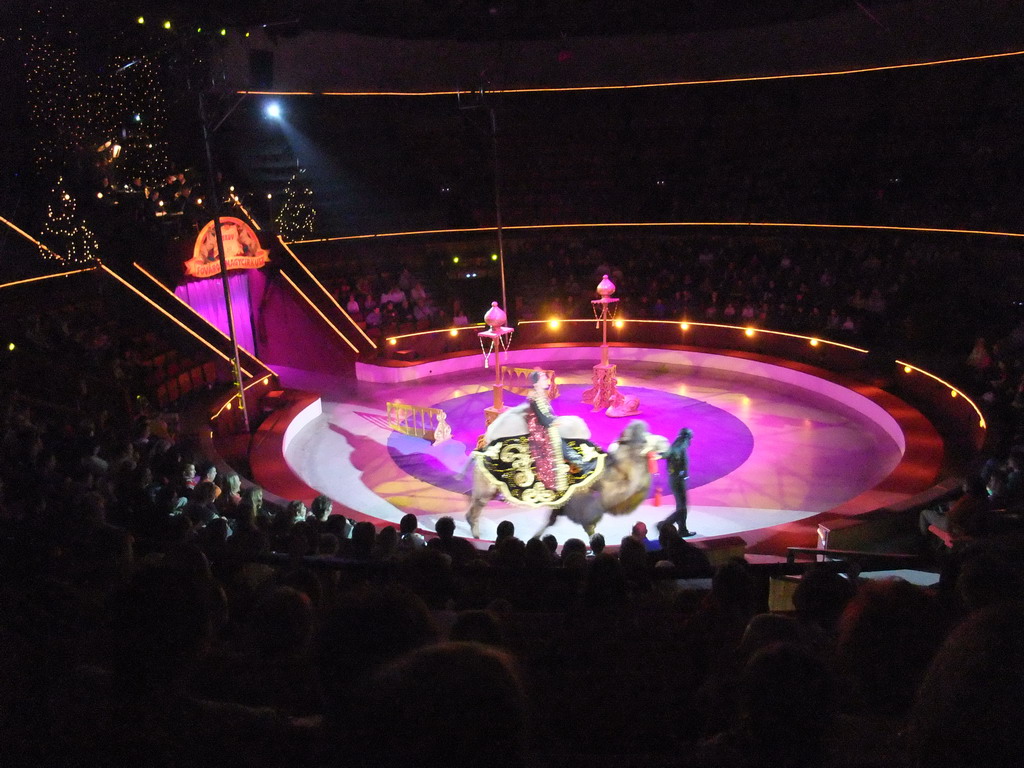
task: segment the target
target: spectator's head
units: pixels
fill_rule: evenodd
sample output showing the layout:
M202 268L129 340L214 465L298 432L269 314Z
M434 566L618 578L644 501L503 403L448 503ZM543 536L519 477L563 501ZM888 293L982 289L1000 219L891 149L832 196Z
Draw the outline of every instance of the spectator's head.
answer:
M627 582L635 586L647 585L650 581L651 575L645 546L636 536L632 535L623 538L620 543L619 559L623 569L623 573Z
M300 500L293 500L287 505L285 516L285 520L291 523L297 523L306 519L307 509L304 503Z
M388 525L382 528L377 534L374 544L373 555L377 560L384 560L394 556L400 538L397 530L394 526Z
M257 603L251 618L251 624L254 646L262 658L277 658L301 655L307 649L313 626L313 607L308 596L296 589L282 586L276 588Z
M590 540L590 544L591 550L595 556L600 554L604 551L606 544L604 536L599 533L595 533Z
M548 567L553 564L554 558L542 540L533 538L526 542L525 549L525 562L527 566L532 569L540 569Z
M418 527L418 520L416 515L412 513L407 513L400 519L400 534L410 534L415 533Z
M441 540L447 540L454 537L456 526L452 517L448 516L443 516L438 519L435 524L435 531Z
M888 579L868 581L860 586L857 593L848 604L840 620L836 654L839 669L848 682L856 698L855 703L869 711L889 716L899 716L905 713L938 645L943 641L945 622L936 599L922 588L901 580Z
M342 705L351 691L371 676L380 667L413 649L438 640L438 630L426 604L408 589L397 587L378 588L370 587L342 595L334 609L325 618L319 634L317 651L325 697L333 709Z
M633 525L630 535L640 540L647 540L648 530L646 525L643 521L639 521Z
M254 485L247 488L243 494L243 498L242 503L252 509L254 515L258 515L263 507L263 489L259 486Z
M218 493L216 485L210 481L204 480L196 486L193 498L198 504L212 504L217 497Z
M497 536L496 541L507 537L515 536L515 526L510 520L502 520L497 527Z
M1020 603L1006 603L981 610L970 617L953 632L938 651L921 684L908 720L908 765L912 768L965 768L982 765L992 768L1014 768L1024 764L1024 731L1019 724L1021 693L1024 689L1024 606Z
M840 617L846 605L854 595L856 590L852 580L833 570L812 566L802 576L793 593L793 603L797 615L801 618L815 623L828 634L834 634Z
M352 555L358 559L369 559L372 553L373 547L376 537L376 532L372 523L365 521L355 523L352 533Z
M315 519L321 522L325 522L332 512L333 504L330 498L321 494L316 497L312 502L310 511Z
M596 556L588 569L584 593L584 603L590 607L614 607L621 606L627 598L626 583L622 568L619 560L610 554L603 553Z
M574 553L585 557L587 553L587 546L585 542L578 538L570 538L563 543L561 557L563 562L568 558L574 555Z
M806 649L787 643L774 643L754 653L741 672L738 695L738 712L742 729L751 737L753 752L763 760L765 765L790 766L813 766L822 758L824 737L830 730L835 704L835 685L823 661ZM786 702L786 706L777 706L780 701Z
M362 703L352 733L360 735L337 758L337 764L347 764L355 756L355 763L383 768L406 768L410 766L463 766L482 765L515 768L526 765L526 698L514 660L503 651L477 643L455 642L423 647L384 667L374 677Z
M495 546L492 557L494 565L510 568L521 568L526 566L526 546L521 540L514 536L500 537Z

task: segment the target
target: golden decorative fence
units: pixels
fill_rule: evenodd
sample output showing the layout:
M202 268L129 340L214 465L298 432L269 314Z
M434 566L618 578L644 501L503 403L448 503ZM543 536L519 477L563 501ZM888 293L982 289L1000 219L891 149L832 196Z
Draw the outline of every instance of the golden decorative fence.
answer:
M423 407L403 403L387 402L387 421L390 429L405 434L426 439L433 444L437 444L451 438L451 428L447 421L447 415L442 409Z

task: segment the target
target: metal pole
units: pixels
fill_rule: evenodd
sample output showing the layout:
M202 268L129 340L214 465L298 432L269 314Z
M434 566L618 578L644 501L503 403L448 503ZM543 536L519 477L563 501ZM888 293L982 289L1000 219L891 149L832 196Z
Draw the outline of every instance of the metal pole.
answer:
M502 307L508 316L510 309L507 301L504 258L500 187L500 173L496 119L494 108L488 107L491 125L493 158L494 182L494 191L496 214L496 223L501 287Z
M247 434L251 431L240 362L230 291L230 287L220 221L220 199L215 176L203 94L199 92L199 108L210 190L209 198L212 202L214 229L227 315L230 341L233 354L233 372L243 417L244 428Z

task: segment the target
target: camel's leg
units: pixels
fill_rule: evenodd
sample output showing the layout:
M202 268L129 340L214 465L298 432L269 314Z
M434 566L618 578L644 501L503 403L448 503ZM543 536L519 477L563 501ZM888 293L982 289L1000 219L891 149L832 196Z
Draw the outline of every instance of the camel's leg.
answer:
M480 538L479 519L484 506L497 495L497 490L485 479L481 478L475 474L469 507L466 513L466 518L471 530L472 538Z
M560 513L560 509L552 509L546 522L542 526L534 535L532 538L540 538L545 531L555 523Z

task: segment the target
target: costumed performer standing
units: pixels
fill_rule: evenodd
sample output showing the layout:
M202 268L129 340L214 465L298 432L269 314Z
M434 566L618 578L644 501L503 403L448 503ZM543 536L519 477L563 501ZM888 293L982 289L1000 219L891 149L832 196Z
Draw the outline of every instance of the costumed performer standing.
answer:
M695 532L688 529L687 524L687 483L689 474L688 459L688 450L693 438L693 430L683 427L665 455L670 487L674 495L676 504L675 511L659 525L676 525L682 537L696 536Z

